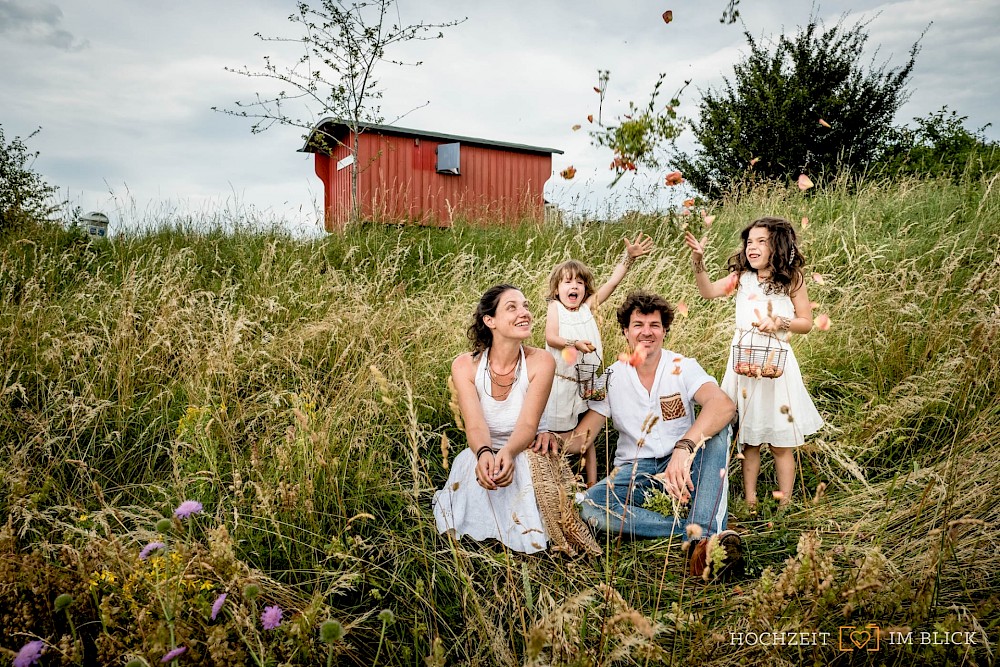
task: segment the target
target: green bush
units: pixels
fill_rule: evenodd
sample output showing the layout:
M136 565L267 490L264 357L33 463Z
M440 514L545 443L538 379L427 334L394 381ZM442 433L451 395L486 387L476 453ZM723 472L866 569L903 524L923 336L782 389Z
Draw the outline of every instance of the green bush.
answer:
M8 143L0 125L0 233L31 220L48 219L56 209L50 202L56 191L55 187L48 184L31 167L38 153L31 153L20 137L15 137ZM39 130L35 130L28 138L35 136Z

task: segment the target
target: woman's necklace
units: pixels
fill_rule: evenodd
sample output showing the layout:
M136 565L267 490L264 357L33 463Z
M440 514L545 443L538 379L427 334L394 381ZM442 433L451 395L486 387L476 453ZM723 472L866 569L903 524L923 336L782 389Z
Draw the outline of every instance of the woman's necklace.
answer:
M493 368L489 356L489 352L487 352L486 367L487 375L486 390L488 395L495 400L503 400L510 394L519 377L521 364L521 356L519 350L518 359L514 366L509 371L502 373L496 372ZM500 389L494 394L493 389L494 384ZM509 378L509 382L502 381Z

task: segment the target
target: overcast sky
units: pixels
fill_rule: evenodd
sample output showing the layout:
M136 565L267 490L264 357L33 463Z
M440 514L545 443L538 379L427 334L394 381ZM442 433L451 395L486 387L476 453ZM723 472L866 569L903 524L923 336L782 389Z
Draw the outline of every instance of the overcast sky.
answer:
M8 140L43 128L27 145L41 154L34 167L75 206L107 212L118 224L142 225L173 215L244 211L285 220L294 228L316 228L323 193L310 156L300 153L301 131L277 126L260 135L251 134L248 122L211 111L251 97L263 84L225 71L225 66L260 68L265 54L290 65L292 53L254 38L256 31L268 36L299 36L287 18L296 4L290 0L177 0L160 4L128 0L0 0L0 121ZM672 94L686 78L694 80L677 111L693 112L701 89L716 87L746 51L741 25L719 24L725 0L631 0L627 2L510 0L492 1L398 0L403 22L440 21L467 16L467 22L446 31L445 37L407 50L425 63L419 68L379 70L384 89L383 114L387 122L428 101L397 123L405 127L558 148L546 194L564 206L601 212L610 198L618 207L648 199L645 186L624 180L613 193L608 191L610 153L590 146L585 117L597 111L596 70L612 71L605 114L616 115L630 99L644 103L660 71L668 74L665 91ZM946 104L968 118L970 129L999 121L1000 0L897 0L826 0L816 11L831 26L844 14L849 22L869 18L869 46L877 61L902 66L913 43L927 28L898 123L924 116ZM742 0L741 22L757 38L792 31L808 22L812 3L796 0ZM562 180L557 173L572 163L579 172L572 182ZM660 17L665 8L673 10L674 21L667 26ZM1000 132L991 126L985 134L996 141Z

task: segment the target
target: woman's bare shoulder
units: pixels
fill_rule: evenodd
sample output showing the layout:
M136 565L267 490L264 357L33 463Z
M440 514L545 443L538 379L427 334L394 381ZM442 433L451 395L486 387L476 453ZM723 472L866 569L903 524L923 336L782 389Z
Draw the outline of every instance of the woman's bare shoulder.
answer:
M464 353L455 358L452 364L452 373L458 375L474 375L476 368L478 358L474 358L472 352Z
M544 350L534 347L524 346L525 360L526 364L531 368L538 368L542 369L551 367L553 370L555 367L555 362L551 354Z

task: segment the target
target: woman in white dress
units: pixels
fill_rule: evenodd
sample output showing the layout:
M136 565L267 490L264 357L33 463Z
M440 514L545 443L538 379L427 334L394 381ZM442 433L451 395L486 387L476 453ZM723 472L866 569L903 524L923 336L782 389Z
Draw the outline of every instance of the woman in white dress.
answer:
M452 377L469 447L460 452L453 462L449 478L444 488L435 493L433 504L438 532L451 532L457 539L467 535L476 540L497 539L513 550L530 553L546 549L548 538L536 499L526 452L534 441L554 377L555 362L546 351L523 345L530 336L533 319L527 300L518 288L505 284L490 288L481 298L468 333L473 352L460 355L452 364Z

